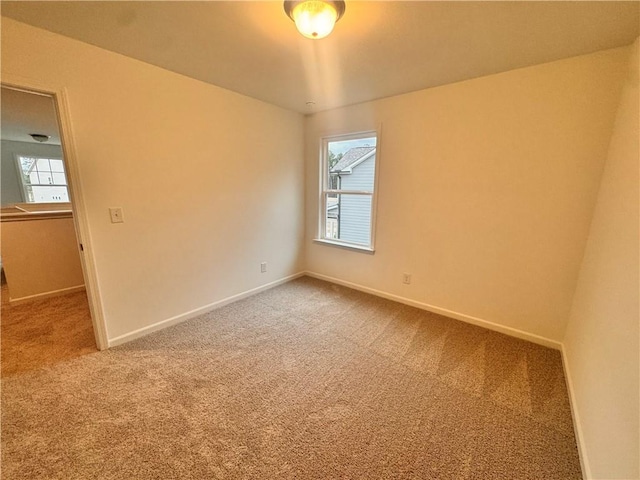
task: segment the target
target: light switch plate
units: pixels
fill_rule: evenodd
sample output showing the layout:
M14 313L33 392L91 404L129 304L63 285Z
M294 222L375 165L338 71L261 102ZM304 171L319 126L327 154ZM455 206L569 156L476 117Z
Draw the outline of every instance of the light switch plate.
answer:
M110 217L111 219L111 223L123 223L124 221L122 208L120 207L115 207L113 208L109 208Z

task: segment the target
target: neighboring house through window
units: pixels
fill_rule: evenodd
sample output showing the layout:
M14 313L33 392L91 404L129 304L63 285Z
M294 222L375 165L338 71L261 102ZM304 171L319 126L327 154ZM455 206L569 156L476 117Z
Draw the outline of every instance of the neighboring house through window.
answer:
M61 159L54 159L30 156L17 155L17 162L25 198L25 202L29 203L62 202L69 202L69 196L64 164Z
M337 136L324 138L321 166L322 186L320 240L367 250L373 250L373 237L377 152L377 132L366 132L359 134Z

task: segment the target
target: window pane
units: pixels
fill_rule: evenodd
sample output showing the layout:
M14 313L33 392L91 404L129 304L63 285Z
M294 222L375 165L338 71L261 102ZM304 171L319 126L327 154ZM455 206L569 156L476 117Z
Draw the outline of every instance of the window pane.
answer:
M18 157L20 161L20 167L25 175L29 174L31 170L31 167L33 167L36 160L35 158L27 157Z
M370 245L371 223L371 217L372 195L358 195L340 194L333 198L326 194L326 207L325 238L340 240L357 244Z
M52 175L53 179L53 183L57 185L66 185L66 179L64 173L53 172Z
M38 159L37 162L36 169L39 171L51 171L48 159Z
M60 172L64 173L64 165L62 160L52 159L50 159L51 171L56 172Z
M32 189L34 202L68 202L69 198L68 194L67 187L63 186L33 186Z
M53 176L51 172L46 172L40 171L38 172L39 180L39 184L44 185L51 185L54 183L53 180Z
M374 136L352 140L329 141L327 145L327 185L328 189L351 189L373 191L375 167L375 154L377 138Z
M29 180L30 184L39 184L39 177L37 172L33 171L29 174Z
M22 170L24 174L26 174L30 173L30 171L34 164L36 159L28 157L19 157L20 165Z

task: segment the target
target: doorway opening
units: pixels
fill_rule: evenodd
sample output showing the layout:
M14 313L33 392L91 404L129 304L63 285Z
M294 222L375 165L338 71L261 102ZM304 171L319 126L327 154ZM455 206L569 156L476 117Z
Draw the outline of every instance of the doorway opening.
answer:
M55 95L4 85L1 89L1 163L0 256L2 275L1 329L2 377L47 366L98 350L100 339L95 330L95 320L92 316L81 236L78 231L77 213L69 166L65 152L65 139L59 123L59 112Z

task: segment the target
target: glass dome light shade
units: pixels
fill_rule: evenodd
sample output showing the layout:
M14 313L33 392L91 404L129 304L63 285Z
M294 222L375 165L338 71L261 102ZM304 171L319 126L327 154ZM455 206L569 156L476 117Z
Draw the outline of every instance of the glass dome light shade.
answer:
M307 0L300 3L293 8L291 15L299 32L305 37L313 39L320 39L325 37L331 33L338 18L337 12L333 5L324 1L318 0Z

